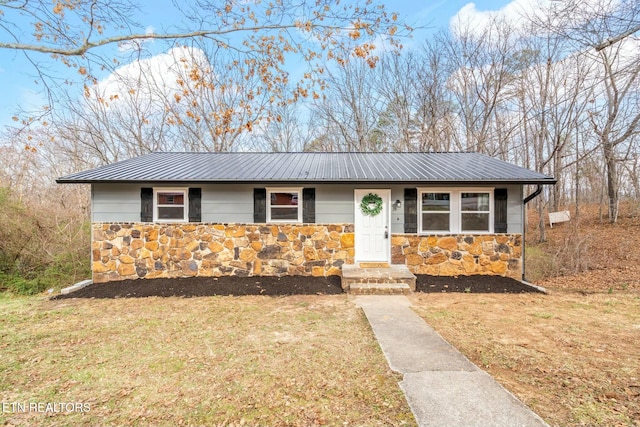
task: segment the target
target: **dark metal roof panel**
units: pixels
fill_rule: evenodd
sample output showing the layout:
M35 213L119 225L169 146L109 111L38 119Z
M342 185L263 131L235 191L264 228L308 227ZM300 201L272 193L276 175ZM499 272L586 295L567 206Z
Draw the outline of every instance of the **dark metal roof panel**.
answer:
M59 178L58 183L143 182L315 182L415 182L436 183L509 182L527 184L554 184L554 178L478 153L223 153L157 152Z

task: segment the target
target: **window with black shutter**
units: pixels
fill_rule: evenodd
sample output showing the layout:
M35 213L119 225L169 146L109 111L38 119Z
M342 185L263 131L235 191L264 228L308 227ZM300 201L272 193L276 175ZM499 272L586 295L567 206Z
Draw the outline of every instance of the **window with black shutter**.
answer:
M507 233L508 227L507 215L508 203L508 190L499 188L494 190L494 233Z
M303 223L315 223L315 188L303 188Z
M417 211L417 188L405 188L404 193L404 233L417 233L418 228Z
M201 188L178 188L158 187L156 188L141 188L141 222L201 222Z
M315 188L287 187L271 187L269 188L255 188L253 193L254 197L254 223L278 222L287 223L315 223Z
M254 188L254 223L266 223L266 195L267 193L265 188Z
M201 205L202 193L201 188L189 188L188 196L189 216L189 222L201 222L201 215L202 217L201 209Z
M153 188L141 188L141 205L140 222L153 222Z

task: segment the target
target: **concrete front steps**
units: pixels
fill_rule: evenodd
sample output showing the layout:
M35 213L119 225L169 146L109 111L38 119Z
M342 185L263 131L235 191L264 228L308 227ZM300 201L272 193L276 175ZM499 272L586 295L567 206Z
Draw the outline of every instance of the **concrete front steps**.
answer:
M351 294L362 295L377 295L408 294L416 290L416 276L411 273L405 264L394 264L382 266L366 267L360 265L367 265L365 262L360 264L346 265L342 265L342 278L341 283L344 291Z

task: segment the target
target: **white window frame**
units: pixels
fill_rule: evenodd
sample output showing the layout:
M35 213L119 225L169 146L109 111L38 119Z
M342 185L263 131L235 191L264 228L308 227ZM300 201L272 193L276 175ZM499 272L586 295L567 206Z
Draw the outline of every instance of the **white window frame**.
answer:
M417 210L418 216L418 234L461 234L465 233L480 234L494 234L494 216L495 212L494 201L494 187L419 187L418 192ZM425 193L450 193L450 222L448 231L436 230L423 230L422 207L422 195ZM489 230L462 230L462 193L489 193ZM463 213L484 213L484 211L466 211Z
M488 234L494 233L494 202L493 198L494 190L493 188L489 189L473 189L469 190L467 189L459 191L460 208L459 217L459 223L460 233ZM489 211L462 211L462 193L489 193ZM484 214L488 213L488 230L462 230L462 215L466 213L467 214Z
M302 223L303 215L303 206L302 193L303 187L266 187L266 207L267 213L266 218L267 222L284 223ZM275 220L271 218L271 193L293 193L297 191L298 197L298 214L296 220Z
M189 218L189 200L188 195L189 193L188 188L182 187L153 187L153 221L156 222L166 223L177 222L188 222ZM159 207L168 206L178 206L176 205L158 205L158 193L164 193L167 192L174 192L172 193L183 192L184 208L184 217L181 219L159 219L158 209Z
M430 188L426 189L418 189L419 224L419 233L428 234L447 234L452 233L452 225L454 221L453 219L455 214L454 192L450 189L440 188ZM422 198L424 193L436 193L449 194L449 230L423 230L422 224L423 220L422 202ZM433 214L440 213L444 213L444 211L432 211Z

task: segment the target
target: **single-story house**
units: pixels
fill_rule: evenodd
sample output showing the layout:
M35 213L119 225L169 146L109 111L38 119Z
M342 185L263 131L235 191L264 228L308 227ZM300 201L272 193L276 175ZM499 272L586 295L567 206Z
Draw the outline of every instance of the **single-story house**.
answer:
M447 275L451 276L485 274L522 278L525 210L524 186L555 184L555 179L479 153L233 153L157 152L59 178L58 183L91 183L92 239L92 269L94 282L156 277L284 275L324 276L341 274L342 265L367 261L406 265L415 274Z

